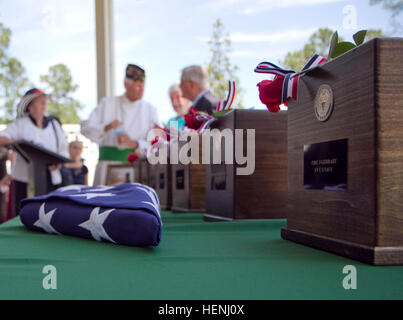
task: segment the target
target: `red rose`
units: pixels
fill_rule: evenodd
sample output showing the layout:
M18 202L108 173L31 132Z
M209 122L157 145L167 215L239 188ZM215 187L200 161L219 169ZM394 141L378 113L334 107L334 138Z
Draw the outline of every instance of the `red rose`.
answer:
M189 111L189 113L183 118L185 118L186 126L191 129L197 130L203 125L204 121L205 120L201 119L203 117L199 117L199 112L197 109L193 108L192 107Z
M260 99L268 108L270 112L276 113L280 111L280 106L282 103L281 101L282 97L282 93L284 80L284 76L277 76L273 81L269 80L265 80L258 84L259 89L260 93Z
M129 162L133 164L135 162L138 160L139 160L139 156L136 154L129 154L128 159Z
M170 142L171 138L171 134L169 130L167 128L163 129L159 128L160 132L158 134L160 135L156 135L154 139L151 143L152 146L154 146L158 144L163 144L164 142L165 141Z

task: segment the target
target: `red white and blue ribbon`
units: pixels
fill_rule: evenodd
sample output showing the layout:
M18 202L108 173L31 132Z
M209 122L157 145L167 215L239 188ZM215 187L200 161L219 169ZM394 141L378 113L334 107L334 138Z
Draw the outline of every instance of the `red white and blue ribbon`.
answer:
M212 116L206 113L191 109L188 115L185 116L185 120L187 123L188 128L193 129L199 134L202 134L205 130L209 128L211 124L217 120L217 116ZM236 83L233 81L229 81L229 88L227 98L228 99L219 101L217 105L216 113L222 111L226 111L230 110L234 102L236 93ZM196 126L200 126L196 131L194 120L196 121ZM194 119L191 118L194 117Z
M228 99L219 101L216 112L225 111L230 110L235 100L236 90L236 82L234 81L229 81L229 89L228 93L227 98ZM211 116L207 114L201 114L196 117L196 120L204 122L203 123L203 125L196 131L200 134L202 134L206 129L210 127L211 124L217 120L216 118Z
M216 118L212 118L208 120L201 126L202 127L198 130L196 131L200 134L201 134L208 128L209 128L211 124L217 120Z
M327 59L317 54L315 54L309 61L306 65L302 70L302 72L304 72L323 63L327 61Z
M217 119L207 114L201 114L197 116L196 115L196 120L203 122L203 124L197 131L197 133L202 134L210 125L212 123Z
M218 112L227 110L231 109L233 103L235 99L236 89L236 83L233 81L229 81L229 90L228 95L226 100L223 100L219 101L216 112Z
M266 73L273 74L277 76L284 76L284 77L288 74L294 74L295 72L296 71L283 69L272 63L268 62L262 62L256 67L255 72L258 73Z
M312 69L325 62L327 59L317 54L315 54L309 61L305 66L300 73L290 70L283 69L272 63L268 62L264 62L259 64L255 70L256 73L261 73L272 74L277 77L279 76L284 77L281 102L286 103L288 99L293 98L291 99L297 100L298 94L298 86L300 75Z

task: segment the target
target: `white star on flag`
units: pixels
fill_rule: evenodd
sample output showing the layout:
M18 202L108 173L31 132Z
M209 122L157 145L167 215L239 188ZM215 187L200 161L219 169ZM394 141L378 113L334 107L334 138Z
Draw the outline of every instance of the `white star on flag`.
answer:
M70 195L73 197L86 197L87 200L90 200L94 198L101 197L113 197L117 195L110 193L101 193L97 194L93 193L88 193L84 194Z
M97 192L104 191L102 192L106 191L117 188L115 187L99 186L97 186L90 189L84 191L87 192Z
M103 226L104 223L109 216L115 209L110 210L106 211L101 214L99 214L100 208L98 207L93 210L88 221L79 225L79 227L80 227L87 230L91 232L92 237L97 241L102 242L101 238L102 238L109 241L113 243L117 243L115 241L111 239L109 235L106 232Z
M73 185L64 187L58 189L57 191L61 192L76 191L82 191L80 190L84 187L82 186L76 185Z
M51 221L53 217L53 216L57 209L55 209L49 212L50 213L45 213L45 203L40 207L39 214L39 220L33 225L35 226L42 229L48 233L51 234L55 234L62 235L54 229L51 225Z
M150 198L152 202L142 201L145 204L147 204L153 207L156 211L159 216L160 216L160 205L158 197L157 197L152 189L145 186L142 186L138 185L137 188L138 189L145 192Z

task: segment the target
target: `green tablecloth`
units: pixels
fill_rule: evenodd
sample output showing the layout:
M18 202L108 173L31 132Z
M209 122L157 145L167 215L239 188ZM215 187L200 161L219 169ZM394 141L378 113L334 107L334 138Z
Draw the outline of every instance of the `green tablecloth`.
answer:
M403 267L374 267L282 240L280 236L280 228L286 225L286 221L261 221L222 223L204 223L201 215L176 215L165 212L163 216L164 226L161 246L153 249L123 247L105 243L29 232L25 229L18 218L0 227L0 299L129 299L181 299L229 299L233 300L244 299L403 299ZM42 271L45 265L54 265L58 273L58 289L54 291L45 291L42 286L43 276ZM347 264L356 266L358 273L358 291L346 291L343 287L343 269Z

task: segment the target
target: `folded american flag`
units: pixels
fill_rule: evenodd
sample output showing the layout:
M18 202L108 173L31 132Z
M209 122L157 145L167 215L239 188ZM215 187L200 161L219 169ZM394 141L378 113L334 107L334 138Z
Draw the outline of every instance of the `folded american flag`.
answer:
M146 186L138 184L125 184L115 187L100 186L96 187L74 186L65 187L45 196L22 200L20 216L22 223L30 230L52 234L71 236L131 246L158 246L161 238L162 223L160 213L160 205L158 197L154 190Z

